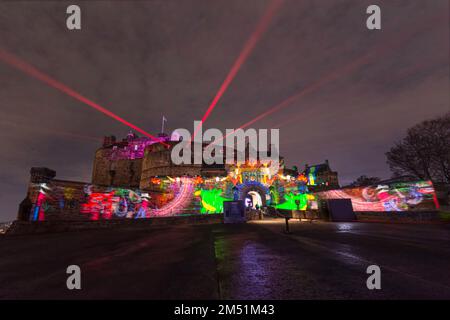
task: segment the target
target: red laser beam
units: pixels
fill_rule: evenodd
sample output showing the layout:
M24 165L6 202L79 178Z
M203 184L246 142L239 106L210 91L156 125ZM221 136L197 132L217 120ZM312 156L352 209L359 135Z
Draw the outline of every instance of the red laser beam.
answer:
M314 91L325 84L339 77L343 73L347 73L361 65L365 64L373 54L369 53L351 63L346 65L344 68L340 68L331 73L312 84L301 90L296 94L289 97L280 103L270 108L253 119L247 122L238 128L239 129L245 128L261 119L270 115L288 106L295 101L300 98Z
M434 61L433 63L425 64L425 65L421 63L420 64L416 64L408 68L403 70L399 73L398 73L396 77L391 77L389 81L386 82L386 84L404 79L408 76L414 75L416 72L420 72L421 70L426 69L434 65L435 63ZM312 110L306 110L307 114L303 113L295 115L296 116L291 116L287 119L283 121L271 126L271 128L280 128L287 125L297 121L302 118L306 118L308 116L307 115L311 114L316 111L318 110L316 109Z
M357 67L366 63L373 53L369 53L358 59L348 64L342 68L338 69L310 85L284 100L280 103L270 108L253 119L245 123L220 139L219 139L210 145L213 145L222 140L235 133L238 129L243 129L260 120L288 106L296 100L312 92L320 87L325 84L338 77L341 73L350 71Z
M284 121L279 122L276 124L270 126L270 128L274 129L278 129L284 126L293 122L299 121L301 119L305 119L314 114L316 111L315 109L312 109L305 111L292 117L292 116L287 119Z
M38 70L38 69L24 61L16 57L2 49L0 49L0 59L11 66L35 78L83 103L100 112L116 120L138 132L146 136L167 146L170 146L163 142L158 138L152 135L144 130L129 122L105 108L83 96L77 92L62 83Z
M237 130L245 128L258 121L292 104L293 102L307 94L312 92L324 85L341 76L352 71L356 68L369 62L372 57L379 57L389 49L393 49L402 45L405 40L414 35L415 30L409 29L399 34L398 33L399 38L392 38L390 43L377 47L361 57L330 73L293 95L284 100L280 103L268 109L251 120L245 123L220 139L218 139L207 147L214 145L218 142L223 140L237 131ZM445 18L442 14L429 18L430 22Z
M103 141L101 138L92 136L82 135L75 133L59 130L52 129L45 127L39 126L34 126L29 124L13 122L11 121L5 121L0 119L0 124L15 127L20 129L23 130L33 131L42 133L42 132L60 136L66 136L70 138L79 139L89 140L93 142L100 143Z
M256 28L247 41L244 46L225 79L205 113L202 118L200 123L194 131L192 138L193 140L200 127L200 125L204 123L211 113L216 106L218 102L227 89L230 84L233 80L244 63L253 50L259 40L267 29L273 17L280 7L284 0L272 0L265 12L265 13L259 21Z

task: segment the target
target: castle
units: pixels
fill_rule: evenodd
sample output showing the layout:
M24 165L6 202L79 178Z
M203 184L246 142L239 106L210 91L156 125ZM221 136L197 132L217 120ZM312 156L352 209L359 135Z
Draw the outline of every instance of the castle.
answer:
M114 136L104 137L103 146L96 151L94 160L92 178L92 184L108 186L147 189L151 187L150 182L152 177L159 176L203 176L207 177L218 176L222 176L226 174L224 165L207 165L204 163L201 165L174 165L171 160L171 148L179 141L171 141L166 134L159 134L158 136L165 144L158 143L146 137L139 137L132 133L128 133L128 137L118 142Z
M171 148L180 141L172 141L165 133L157 136L164 144L146 137L140 137L130 132L127 137L119 141L113 136L104 137L103 144L95 153L92 176L92 181L88 183L58 180L52 170L44 168L32 168L28 197L33 207L30 220L39 220L58 219L64 216L71 219L106 219L116 217L145 217L203 213L219 213L223 211L223 202L229 200L243 200L250 208L275 207L282 209L305 210L312 207L316 208L315 198L308 188L318 191L337 187L337 173L331 170L327 161L323 164L312 166L306 166L304 172L298 172L297 168L286 168L282 157L278 158L280 165L277 174L270 173L267 164L259 161L227 164L188 164L175 165L171 159Z
M226 176L231 167L227 165L208 165L204 163L200 165L176 165L171 162L171 149L146 137L140 137L130 132L127 137L118 142L114 136L104 137L103 145L95 153L92 176L92 184L106 186L124 187L146 189L150 187L151 178L157 176L200 176L205 177ZM337 172L331 170L328 160L321 164L315 165L306 165L303 173L309 180L311 188L316 191L339 188ZM296 167L289 169L285 168L282 156L280 159L281 171L287 175L299 174ZM179 141L171 141L167 135L159 133L158 137L167 144L172 146Z
M438 206L436 195L431 181L419 181L397 182L369 186L339 189L338 174L331 169L328 161L315 165L306 165L301 173L296 167L286 168L282 157L278 158L279 166L278 172L272 172L268 163L261 161L236 161L226 164L174 164L171 159L171 150L180 141L172 141L166 134L160 134L157 141L130 133L125 138L118 142L114 136L105 137L103 144L95 153L91 182L81 182L56 179L56 172L47 168L32 168L27 196L19 207L19 220L99 220L129 218L133 219L171 216L222 213L225 201L242 200L248 209L286 210L300 212L317 213L328 200L339 199L350 199L355 212L377 212L381 214L398 211L434 211Z

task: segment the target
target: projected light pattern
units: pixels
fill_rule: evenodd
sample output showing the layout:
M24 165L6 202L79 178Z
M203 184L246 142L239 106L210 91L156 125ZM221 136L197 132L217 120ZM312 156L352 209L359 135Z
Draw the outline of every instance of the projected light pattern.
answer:
M315 184L316 178L316 167L313 166L309 168L308 179L308 185L314 186L316 183Z
M91 220L110 219L114 217L123 218L145 218L150 217L150 213L148 210L148 202L149 196L145 193L141 193L128 189L122 189L118 188L108 192L98 192L86 194L86 202L81 204L80 212L84 214L89 214Z
M201 209L201 213L223 213L223 201L230 201L233 199L223 197L222 195L223 191L221 189L217 189L207 190L202 189L195 192L195 195L200 197L202 206Z
M169 216L179 214L191 203L193 196L193 180L190 178L181 178L178 182L174 182L175 197L164 205L159 208L151 208L149 204L150 200L149 194L135 190L115 188L108 192L102 192L88 193L86 196L86 202L82 203L80 207L80 212L86 214L90 214L92 220L96 220L116 218L135 218L133 219L156 217Z
M316 194L321 199L351 199L354 211L371 211L375 212L386 211L390 212L395 211L417 211L436 210L439 206L436 199L436 195L431 181L421 181L417 182L393 183L395 184L352 188L324 191Z
M123 146L113 146L109 152L108 158L111 160L124 160L143 159L145 152L145 148L150 145L160 142L144 137L140 137L138 138L133 138L132 140L128 141L127 145ZM163 142L167 142L169 138L162 138L161 141Z
M53 88L58 90L94 109L123 124L155 141L168 146L165 142L160 141L160 139L122 118L109 110L85 97L69 87L46 74L31 65L0 48L0 59L8 64L25 73L39 80Z
M183 177L179 179L179 181L174 183L179 184L179 189L176 194L175 198L166 205L158 209L151 210L151 216L169 216L178 214L183 213L183 210L186 209L191 202L193 197L194 189L194 183L192 178L187 178Z
M267 29L269 25L275 14L280 7L284 0L272 0L267 9L264 15L260 19L256 28L244 45L244 46L229 72L202 118L200 123L203 124L216 106L220 99L227 89L235 77L242 66L245 62L264 33ZM200 124L194 131L192 138L193 140L200 128Z
M45 212L44 208L46 197L45 192L42 190L41 190L38 195L38 197L33 209L32 220L35 221L41 221L45 220Z
M244 200L251 196L255 202L252 207L272 206L280 209L297 210L305 210L310 208L310 197L304 176L285 176L280 173L273 176L266 172L266 165L244 164L229 169L228 175L211 177L202 176L186 177L155 176L149 177L150 185L147 191L133 189L86 184L75 182L54 180L47 184L32 184L30 191L32 201L34 205L31 215L33 220L56 219L68 219L72 217L78 219L102 220L115 219L135 219L173 216L187 214L214 214L223 213L225 201Z
M253 179L257 176L262 182L263 176L253 175L247 171L243 182L234 183L229 177L166 177L152 178L158 192L149 193L139 190L78 184L67 185L63 180L46 184L33 184L30 193L33 205L30 219L36 221L51 219L70 219L71 215L85 219L97 220L120 219L135 219L172 216L187 214L212 214L223 213L223 201L247 199L250 194L266 202L261 204L283 210L318 210L317 200L336 199L351 199L354 210L358 212L371 211L377 212L432 211L438 208L437 198L431 182L427 181L396 183L373 186L324 191L313 194L309 192L303 176L291 177L280 175L269 185Z
M260 205L270 206L281 210L318 210L317 200L336 199L351 199L355 211L393 212L410 211L432 211L438 208L437 198L431 181L425 181L384 184L373 186L324 191L312 194L308 191L305 176L284 176L280 174L269 184L264 182L264 175L259 174L248 167L242 166L237 170L232 170L227 177L151 177L155 192L148 193L140 190L79 184L72 183L68 186L64 181L36 184L32 184L31 194L33 206L30 219L36 221L68 218L72 214L94 220L121 219L135 219L181 215L186 214L213 214L222 213L224 201L248 199L252 195L261 200Z
M307 196L307 194L295 194L291 193L285 195L284 197L285 201L281 204L276 205L275 208L279 209L294 210L306 210L307 208L308 201Z

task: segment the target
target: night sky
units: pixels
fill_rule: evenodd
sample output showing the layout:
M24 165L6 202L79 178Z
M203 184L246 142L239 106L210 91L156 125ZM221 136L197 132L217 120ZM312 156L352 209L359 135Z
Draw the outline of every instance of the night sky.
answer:
M442 115L449 110L449 9L447 0L398 0L376 1L382 10L382 31L369 31L366 27L366 9L373 1L285 0L281 7L206 122L204 127L236 128L306 88L310 89L285 107L253 124L253 128L280 128L281 152L289 165L303 166L329 160L332 168L338 171L341 186L363 174L385 178L391 177L383 154L405 134L406 129L424 119ZM166 116L170 130L180 127L192 130L193 120L201 118L270 2L261 0L182 0L176 1L57 1L8 1L0 3L0 49L6 50L85 96L153 134L159 133L162 115ZM0 159L0 221L12 220L16 216L18 203L25 197L30 167L46 166L57 171L57 178L90 182L93 157L104 135L124 136L130 129L59 91L0 61L0 120L2 148ZM66 7L74 2L82 8L82 31L69 31L66 27Z

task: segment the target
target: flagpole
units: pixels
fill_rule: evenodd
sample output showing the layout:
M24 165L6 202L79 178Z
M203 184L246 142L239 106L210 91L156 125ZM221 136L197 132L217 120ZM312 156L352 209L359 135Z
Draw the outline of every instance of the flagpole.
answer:
M164 124L166 120L167 122L167 120L164 115L162 118L162 126L161 133L164 133Z

